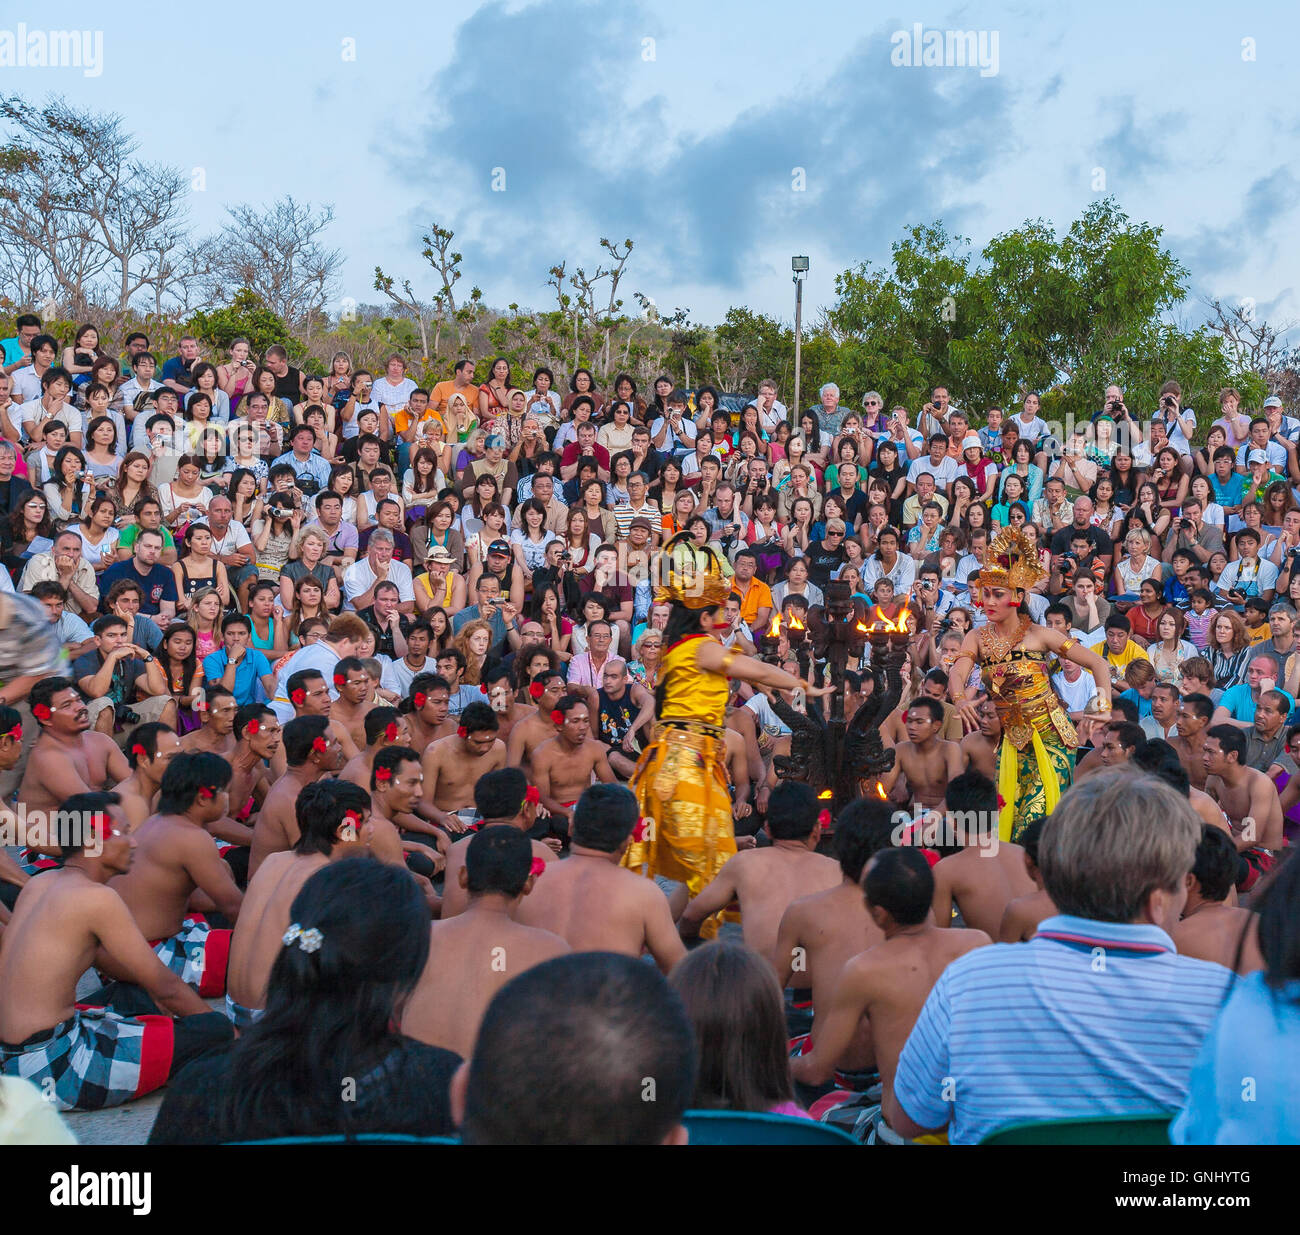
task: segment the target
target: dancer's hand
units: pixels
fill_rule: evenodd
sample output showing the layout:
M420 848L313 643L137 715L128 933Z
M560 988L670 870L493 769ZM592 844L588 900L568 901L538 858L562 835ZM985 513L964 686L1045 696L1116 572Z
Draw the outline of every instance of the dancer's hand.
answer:
M963 698L953 705L968 732L972 732L979 728L978 706L974 700Z

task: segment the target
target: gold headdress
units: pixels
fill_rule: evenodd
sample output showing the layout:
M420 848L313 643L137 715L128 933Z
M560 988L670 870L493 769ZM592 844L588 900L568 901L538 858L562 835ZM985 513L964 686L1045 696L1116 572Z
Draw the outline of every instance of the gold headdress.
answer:
M978 575L979 587L1007 587L1027 591L1048 574L1039 563L1037 549L1019 529L1005 528L992 538L983 556Z
M688 532L682 532L671 538L658 558L659 583L655 592L655 602L681 604L690 609L708 609L722 606L732 590L730 580L724 575L717 553L710 548L693 545Z

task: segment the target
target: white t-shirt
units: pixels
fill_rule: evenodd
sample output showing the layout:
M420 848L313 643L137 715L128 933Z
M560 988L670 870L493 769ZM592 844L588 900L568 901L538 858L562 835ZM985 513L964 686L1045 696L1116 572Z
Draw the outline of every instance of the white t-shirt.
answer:
M160 487L159 494L162 510L165 519L170 517L178 505L187 502L206 511L213 494L208 488L202 487L196 496L186 498L176 494L170 481Z
M219 556L232 554L251 543L251 538L241 522L232 519L222 540L217 542L214 534L213 554ZM199 520L206 524L207 520Z
M388 662L384 667L381 677L381 687L404 697L408 693L415 676L420 673L436 671L436 663L426 658L423 666L419 669L412 669L402 657Z
M949 456L944 456L938 464L932 463L929 455L925 454L912 461L909 467L906 479L909 484L915 485L916 479L920 474L929 474L935 477L937 487L941 490L947 487L958 476L958 464Z
M392 410L406 406L412 393L418 388L417 384L412 378L405 378L395 385L389 382L386 377L380 377L374 381L371 394L373 404L378 405L382 404Z
M768 700L764 695L758 694L746 702L745 707L754 713L758 726L773 737L789 736L793 732L780 718L772 708Z
M333 686L333 669L341 658L336 649L323 639L301 648L290 657L277 677L275 696L268 704L282 723L292 720L295 715L294 707L289 700L287 683L292 675L302 670L313 669L320 671L330 691L331 699L337 699L338 693Z
M344 572L345 609L354 610L353 599L369 590L377 578L368 561L368 557L363 556ZM398 587L400 601L414 601L412 574L408 566L394 558L389 563L387 579Z
M1085 671L1072 683L1067 681L1063 672L1054 674L1051 679L1052 686L1064 704L1067 712L1082 712L1091 700L1097 696L1097 686L1092 674Z
M12 373L12 390L15 395L20 396L23 403L29 404L40 399L42 393L40 377L36 375L34 367L29 365Z

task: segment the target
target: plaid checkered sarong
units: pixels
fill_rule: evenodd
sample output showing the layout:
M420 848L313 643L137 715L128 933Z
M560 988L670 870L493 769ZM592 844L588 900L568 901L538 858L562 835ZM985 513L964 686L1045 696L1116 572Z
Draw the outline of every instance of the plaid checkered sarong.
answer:
M164 965L205 998L219 997L224 994L232 931L225 929L214 929L200 916L185 917L179 933L165 939L150 941L150 945Z
M232 999L231 995L227 992L225 996L225 1013L227 1017L238 1030L242 1031L252 1027L265 1013L265 1009L252 1009L238 1003Z
M174 1026L170 1016L122 1017L106 1009L78 1009L71 1018L50 1029L38 1032L21 1044L0 1044L0 1072L32 1081L59 1110L95 1110L118 1105L157 1089L166 1082L172 1062Z

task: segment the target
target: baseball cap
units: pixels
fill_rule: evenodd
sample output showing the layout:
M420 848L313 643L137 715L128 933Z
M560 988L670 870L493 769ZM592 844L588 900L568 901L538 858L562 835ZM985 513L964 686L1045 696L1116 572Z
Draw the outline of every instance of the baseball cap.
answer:
M426 556L426 560L450 565L454 563L455 559L445 547L440 546L436 546L429 550Z
M633 528L643 528L648 531L653 532L653 526L648 518L638 516L633 519L629 526L629 530Z
M1265 451L1257 449L1251 451L1248 456L1248 464L1261 463L1268 464L1268 457Z
M1280 397L1275 395L1267 398L1264 402L1263 406L1264 408L1283 407L1283 402Z
M510 547L507 541L499 539L490 543L488 547L488 554L494 554L510 555L511 551Z

